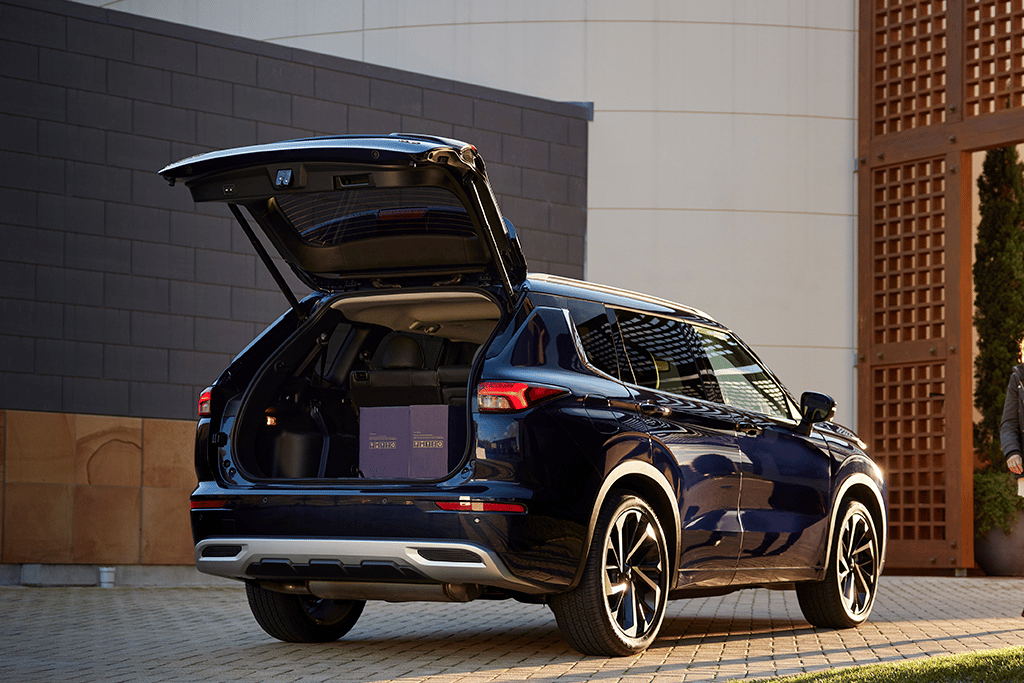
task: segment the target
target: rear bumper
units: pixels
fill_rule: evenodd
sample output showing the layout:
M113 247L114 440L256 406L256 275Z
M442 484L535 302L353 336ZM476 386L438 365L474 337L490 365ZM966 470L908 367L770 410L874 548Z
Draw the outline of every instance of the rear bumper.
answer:
M471 542L406 539L355 539L219 537L206 539L195 545L195 560L198 571L222 577L291 586L295 589L328 597L392 600L451 599L452 587L458 595L465 594L465 587L493 587L533 594L544 593L546 589L515 577L493 550ZM449 597L436 597L438 585L446 589L440 593Z

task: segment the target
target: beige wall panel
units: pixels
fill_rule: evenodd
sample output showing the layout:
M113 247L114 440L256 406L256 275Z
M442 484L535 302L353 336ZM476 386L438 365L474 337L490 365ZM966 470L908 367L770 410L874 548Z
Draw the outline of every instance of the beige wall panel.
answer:
M143 475L142 486L147 487L185 489L192 490L197 484L194 466L195 433L196 425L191 421L144 419L142 431Z
M21 483L7 481L5 488L4 498L3 563L68 563L72 561L72 486L57 484L33 483Z
M140 534L141 563L158 565L173 564L192 564L194 560L194 549L189 518L189 496L192 489L152 488L143 487L142 493L141 536Z
M107 486L75 486L74 491L74 529L72 562L84 564L135 564L139 562L140 491L138 487Z
M76 423L75 483L81 485L118 486L138 487L141 482L142 460L142 420L137 418L121 418L87 415L78 415Z
M7 442L5 470L5 479L8 484L15 482L61 484L74 484L75 436L75 416L61 413L48 413L8 410L7 415Z

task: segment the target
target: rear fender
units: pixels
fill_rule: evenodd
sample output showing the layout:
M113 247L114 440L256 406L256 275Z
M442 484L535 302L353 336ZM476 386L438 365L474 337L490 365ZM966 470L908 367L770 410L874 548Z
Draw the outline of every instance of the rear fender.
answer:
M672 582L670 588L675 589L678 572L678 540L681 532L679 510L675 495L670 484L665 478L664 474L649 463L638 460L631 460L622 463L614 468L606 477L598 492L591 514L583 546L584 551L569 588L574 588L581 580L585 568L590 547L594 537L599 514L604 502L613 490L628 490L636 493L654 508L659 517L669 546L669 553Z

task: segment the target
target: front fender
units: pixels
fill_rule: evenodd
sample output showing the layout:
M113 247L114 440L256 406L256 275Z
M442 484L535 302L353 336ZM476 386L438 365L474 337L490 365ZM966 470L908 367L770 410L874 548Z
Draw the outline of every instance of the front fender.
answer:
M880 556L881 560L880 573L884 567L888 538L888 519L885 481L875 464L864 455L848 457L843 463L835 479L838 483L832 502L824 566L827 567L832 557L834 536L837 532L837 525L846 500L853 498L866 505L874 518L878 535L882 546Z

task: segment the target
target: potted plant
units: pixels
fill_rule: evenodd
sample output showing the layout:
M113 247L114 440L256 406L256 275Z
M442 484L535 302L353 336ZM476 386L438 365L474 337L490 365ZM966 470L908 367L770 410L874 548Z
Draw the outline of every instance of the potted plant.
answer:
M1024 576L1024 524L1021 519L1024 508L1024 498L1018 495L1015 477L1007 471L989 468L974 472L975 559L979 566L990 576Z

